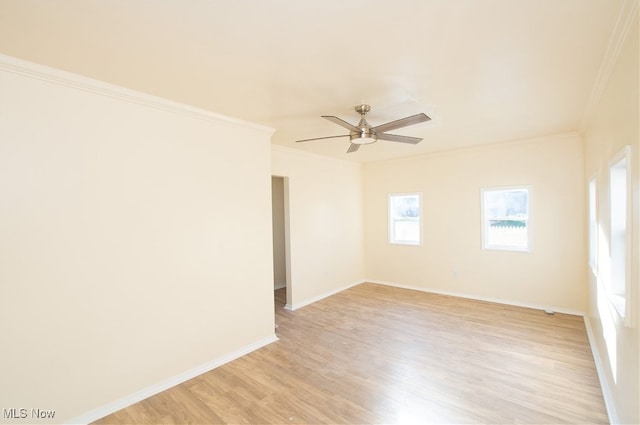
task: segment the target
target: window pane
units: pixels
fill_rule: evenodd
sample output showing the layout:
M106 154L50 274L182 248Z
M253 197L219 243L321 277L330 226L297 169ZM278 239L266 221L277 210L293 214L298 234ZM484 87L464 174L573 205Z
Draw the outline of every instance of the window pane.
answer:
M483 190L484 233L484 248L528 250L528 222L529 200L528 189L517 189Z
M626 263L627 249L626 245L627 231L627 172L626 159L623 159L610 168L610 174L610 245L611 255L612 285L611 289L613 294L624 296L626 284Z
M595 180L589 180L588 193L588 205L589 209L588 213L589 227L589 263L591 268L595 274L596 268L596 242L597 232L596 209L596 185Z
M419 199L418 195L404 195L400 196L392 196L394 219L418 218L420 217Z
M390 243L420 245L421 224L420 217L420 194L409 194L405 195L389 195L389 223Z
M394 229L395 241L419 242L420 226L418 221L394 221Z

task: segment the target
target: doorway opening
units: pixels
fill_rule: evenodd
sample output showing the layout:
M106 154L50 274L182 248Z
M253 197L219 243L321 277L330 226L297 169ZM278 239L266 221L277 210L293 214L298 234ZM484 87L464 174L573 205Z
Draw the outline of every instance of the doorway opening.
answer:
M288 195L289 191L288 178L279 176L272 176L272 221L273 243L273 270L274 302L276 310L290 307L292 291L291 287L289 255L289 199Z

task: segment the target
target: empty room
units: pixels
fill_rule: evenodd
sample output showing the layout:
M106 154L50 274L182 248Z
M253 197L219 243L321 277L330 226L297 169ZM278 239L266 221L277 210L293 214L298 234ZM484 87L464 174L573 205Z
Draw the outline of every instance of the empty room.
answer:
M640 423L640 51L639 0L338 0L310 1L145 0L0 0L0 356L0 424L405 423Z

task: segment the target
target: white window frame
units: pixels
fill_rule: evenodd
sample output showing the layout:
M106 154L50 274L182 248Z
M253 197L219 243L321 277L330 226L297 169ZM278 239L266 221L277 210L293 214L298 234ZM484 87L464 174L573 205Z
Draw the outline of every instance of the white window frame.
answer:
M619 316L623 319L628 318L629 296L631 292L630 284L631 272L631 245L632 223L632 189L633 183L631 177L631 147L627 145L610 161L608 170L609 184L609 253L611 267L610 268L609 284L606 289L609 299ZM624 282L622 283L623 291L619 289L620 285L613 282L615 274L614 268L615 266L613 257L614 253L613 228L613 184L612 173L614 169L619 167L623 160L625 163L625 229L624 252Z
M598 237L598 218L599 220L597 196L598 195L597 180L595 176L590 178L587 185L587 196L588 244L588 257L589 265L594 276L598 276Z
M388 194L387 200L388 214L388 239L390 244L395 245L421 246L423 241L423 211L422 192L408 192L406 193L394 193ZM419 216L418 220L419 226L419 230L418 241L413 241L397 239L394 232L396 219L395 221L392 209L392 200L396 197L404 197L407 196L418 196L419 212Z
M507 251L529 253L532 251L532 216L531 212L532 198L532 187L529 185L520 185L518 186L511 186L491 187L481 188L480 194L481 220L481 229L482 249L489 251ZM487 217L485 217L485 193L489 192L506 191L512 191L515 190L527 190L527 224L526 228L527 234L527 247L521 247L509 245L498 245L488 243L487 221Z

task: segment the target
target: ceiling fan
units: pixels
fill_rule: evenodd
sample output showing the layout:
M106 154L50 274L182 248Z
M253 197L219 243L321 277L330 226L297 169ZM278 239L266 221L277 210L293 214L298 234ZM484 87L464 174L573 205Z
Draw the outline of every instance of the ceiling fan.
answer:
M422 138L390 134L385 132L432 120L426 114L421 113L396 120L380 125L373 127L366 121L365 116L371 109L369 105L362 104L355 106L355 109L361 116L359 124L355 126L335 116L321 116L324 118L351 131L348 135L331 136L299 140L295 142L304 142L325 139L344 137L350 137L350 145L347 151L349 153L357 151L361 145L374 143L378 140L384 140L388 141L412 144L416 144L420 142Z

